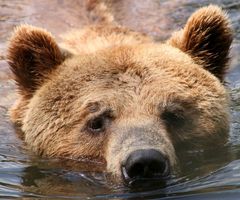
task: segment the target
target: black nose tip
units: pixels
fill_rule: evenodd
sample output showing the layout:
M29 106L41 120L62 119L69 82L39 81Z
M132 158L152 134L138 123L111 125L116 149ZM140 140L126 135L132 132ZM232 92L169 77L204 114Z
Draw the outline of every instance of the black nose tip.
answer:
M124 180L128 182L129 181L134 179L149 178L158 178L166 176L169 174L169 165L167 159L158 151L151 149L147 149L149 150L137 150L130 154L126 161L126 162L122 167L122 172Z

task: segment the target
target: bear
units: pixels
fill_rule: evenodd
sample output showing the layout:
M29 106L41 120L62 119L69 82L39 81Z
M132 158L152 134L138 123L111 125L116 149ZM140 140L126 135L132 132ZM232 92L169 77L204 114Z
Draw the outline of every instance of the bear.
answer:
M211 5L199 9L191 15L183 28L174 32L168 40L163 42L155 41L149 36L119 25L103 3L99 4L93 3L89 9L102 16L97 23L86 27L80 30L73 30L64 35L62 43L58 44L52 35L46 30L29 25L21 25L15 29L10 39L7 54L8 62L17 86L18 98L10 110L10 117L13 122L21 131L26 144L31 150L40 156L78 160L86 159L100 162L105 164L105 171L111 175L116 181L129 184L138 180L149 180L157 178L163 180L173 173L179 161L177 153L181 147L187 144L212 145L222 145L227 141L229 129L229 97L223 81L229 66L229 52L233 37L232 29L227 15L219 6Z

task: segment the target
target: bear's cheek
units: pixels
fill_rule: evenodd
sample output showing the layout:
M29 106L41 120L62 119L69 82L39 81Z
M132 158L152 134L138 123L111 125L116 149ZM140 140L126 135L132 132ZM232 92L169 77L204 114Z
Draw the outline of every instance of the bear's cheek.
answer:
M53 157L57 157L75 159L95 159L102 160L104 157L104 153L107 139L107 135L105 133L97 135L91 134L84 131L82 129L83 124L81 123L68 121L68 123L64 120L55 120L57 119L50 120L46 120L42 117L35 117L31 114L25 121L23 128L25 135L25 140L28 145L32 150L38 154Z

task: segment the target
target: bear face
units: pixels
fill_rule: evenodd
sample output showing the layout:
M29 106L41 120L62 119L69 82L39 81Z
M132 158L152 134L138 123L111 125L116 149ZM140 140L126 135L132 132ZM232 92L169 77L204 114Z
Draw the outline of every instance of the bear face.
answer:
M129 30L120 26L106 25L93 26L82 31L76 31L67 36L64 45L65 50L61 49L49 33L41 29L25 25L18 27L10 41L8 54L9 62L17 83L19 92L19 99L11 111L12 120L21 127L26 142L33 151L43 156L76 159L83 159L99 160L106 163L106 170L118 178L127 180L141 176L151 177L157 174L165 177L177 163L176 148L186 142L224 144L229 128L228 103L228 95L222 83L227 66L229 49L232 41L232 33L227 17L219 7L210 6L199 10L190 17L184 29L177 32L164 44L156 43L144 35ZM151 168L146 174L146 168Z

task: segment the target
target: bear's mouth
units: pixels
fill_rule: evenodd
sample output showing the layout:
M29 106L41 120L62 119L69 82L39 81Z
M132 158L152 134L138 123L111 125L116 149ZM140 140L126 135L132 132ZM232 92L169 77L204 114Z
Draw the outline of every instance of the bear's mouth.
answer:
M127 187L134 188L138 187L146 188L150 188L153 186L161 187L165 187L167 182L170 178L170 171L168 170L163 173L155 174L151 176L152 175L141 176L137 176L132 178L127 174L126 167L123 166L121 169L122 177L124 183Z

